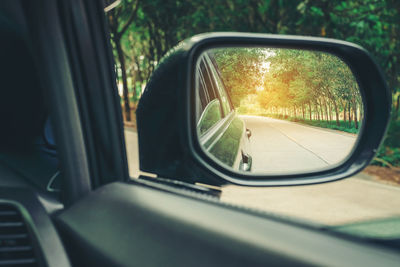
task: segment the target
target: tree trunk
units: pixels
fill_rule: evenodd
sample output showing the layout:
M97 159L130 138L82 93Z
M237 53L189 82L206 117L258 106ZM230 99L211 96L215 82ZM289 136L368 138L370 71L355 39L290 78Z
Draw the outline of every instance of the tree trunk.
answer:
M355 128L358 129L358 125L357 110L357 103L354 101L353 109L354 113L354 118Z
M325 111L325 115L326 121L329 121L329 115L327 102L325 98L324 99L324 103Z
M400 101L400 93L397 97L395 110L394 114L393 118L394 117L395 120L398 116Z
M324 116L323 111L322 104L318 102L317 103L320 114L320 120L323 121L324 119L323 114Z
M123 53L120 40L119 38L114 38L114 40L116 47L119 61L121 69L122 78L123 86L123 97L124 105L125 117L126 121L131 121L130 103L129 99L128 88L126 73L125 59Z
M359 121L362 122L363 120L364 114L363 105L362 107L362 102L360 103L359 104L360 109L359 114L359 119L360 117Z
M309 116L311 122L312 120L312 109L311 102L309 102Z
M343 106L343 119L346 124L346 102Z
M131 85L133 93L134 104L136 103L137 99L137 93L136 86L137 76L138 78L137 71L136 73L133 69L130 74L132 78L131 81Z
M339 114L338 107L336 101L333 101L334 108L335 110L336 118L336 122L337 126L340 126L339 118Z
M348 104L348 114L349 126L351 129L352 120L351 105L350 101Z

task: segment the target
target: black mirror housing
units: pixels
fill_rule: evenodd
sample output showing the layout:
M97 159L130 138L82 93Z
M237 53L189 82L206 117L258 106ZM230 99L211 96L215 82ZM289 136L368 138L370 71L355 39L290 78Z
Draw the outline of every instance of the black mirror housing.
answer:
M380 69L366 50L356 45L344 41L322 38L260 34L236 33L210 33L195 36L183 42L167 53L154 72L140 100L137 111L137 120L139 144L140 170L153 173L161 177L174 179L190 183L201 183L219 186L230 183L251 186L275 186L309 184L328 182L348 177L362 170L373 158L384 136L390 118L391 100L391 95ZM348 64L356 78L361 91L364 107L364 121L357 143L350 156L344 161L330 169L307 173L297 173L286 175L263 176L255 174L241 173L234 172L221 166L206 156L194 136L196 126L191 114L194 114L194 87L193 74L196 60L203 51L210 48L232 46L260 46L312 50L330 53L338 57Z

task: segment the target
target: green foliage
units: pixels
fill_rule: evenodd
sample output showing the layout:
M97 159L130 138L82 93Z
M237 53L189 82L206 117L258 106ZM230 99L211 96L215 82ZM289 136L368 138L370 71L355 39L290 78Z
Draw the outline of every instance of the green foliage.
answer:
M400 134L400 120L392 120L389 126L388 132L383 143L380 148L376 156L377 158L371 163L374 165L385 166L389 166L391 165L396 166L400 166L400 150L399 146Z
M153 0L139 1L125 0L117 7L121 22L118 29L123 28L123 23L129 20L129 12L133 12L135 3L139 4L137 16L124 36L124 46L127 59L143 56L139 63L142 65L142 70L147 69L151 70L165 52L180 41L198 33L212 31L239 31L269 33L278 33L323 36L353 41L365 47L374 54L387 75L390 87L397 91L399 87L399 66L398 61L400 57L400 0L385 0L381 1L371 0L332 1L328 0L273 0L269 1L259 0L215 0L211 1ZM143 75L140 79L146 80L149 75ZM132 64L137 64L137 60L133 60Z
M115 31L121 31L129 20L132 13L137 11L135 18L121 37L121 42L126 65L126 74L141 84L145 84L154 68L164 54L172 47L182 40L198 33L214 31L233 31L305 35L335 38L357 43L369 50L382 68L387 79L388 84L394 96L399 97L400 85L400 0L339 0L335 1L329 0L203 0L184 1L180 0L122 0L121 4L108 17L112 22L112 15L118 16L119 22ZM400 138L389 137L390 147L399 148ZM399 106L396 98L394 103L394 119L398 118ZM237 89L238 95L233 97L236 104L243 91ZM391 127L388 133L391 137L396 135L395 128ZM299 84L293 84L291 89L303 86ZM252 78L248 76L249 82L256 82ZM380 156L384 156L386 152L381 152ZM138 10L134 9L138 2ZM115 42L112 46L116 49ZM110 26L116 25L110 22Z
M389 126L388 133L387 133L385 138L384 143L385 146L394 147L398 147L400 138L400 120L392 120Z
M241 99L242 99L249 94L253 94L256 92L256 88L262 86L262 80L259 78L262 77L262 69L260 65L266 58L265 54L263 53L264 49L258 48L231 48L229 49L214 49L213 52L220 71L224 81L225 87L229 93L235 107L239 107Z
M328 121L340 128L342 123L341 118L345 120L350 118L350 125L354 120L354 127L359 130L359 123L362 119L363 113L361 95L356 80L348 66L336 56L321 52L289 49L265 48L219 48L214 52L216 61L222 74L222 77L230 92L234 105L241 114L251 114L259 113L261 109L268 113L277 114L284 114L305 120L307 114L311 120ZM259 103L258 111L247 106L254 106L254 99ZM248 100L252 94L257 97Z
M392 147L386 146L382 145L384 146L381 146L375 158L372 162L371 164L385 167L400 166L400 148L396 147Z
M286 120L303 124L322 128L326 128L350 133L357 134L359 130L355 128L353 124L349 124L349 122L341 121L340 122L341 127L340 125L339 127L334 121L324 121L312 120L297 118L285 115L279 114L267 114L263 113L258 115L268 117L279 119Z

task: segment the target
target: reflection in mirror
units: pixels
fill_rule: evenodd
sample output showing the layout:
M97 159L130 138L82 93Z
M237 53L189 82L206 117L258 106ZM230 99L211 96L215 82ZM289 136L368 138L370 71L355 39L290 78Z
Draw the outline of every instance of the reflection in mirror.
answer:
M203 53L197 60L194 77L196 89L195 93L197 137L201 147L209 157L226 167L243 172L252 172L265 175L278 174L303 173L326 169L338 164L349 156L355 144L364 115L362 98L355 77L349 68L341 59L328 53L305 50L270 48L235 48L231 47L210 49Z

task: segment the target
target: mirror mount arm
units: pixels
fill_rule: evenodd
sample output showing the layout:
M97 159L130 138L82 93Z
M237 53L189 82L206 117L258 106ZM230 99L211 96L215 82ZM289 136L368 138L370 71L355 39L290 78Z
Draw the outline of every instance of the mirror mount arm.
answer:
M248 138L249 140L252 135L252 133L250 129L246 128L246 134Z

